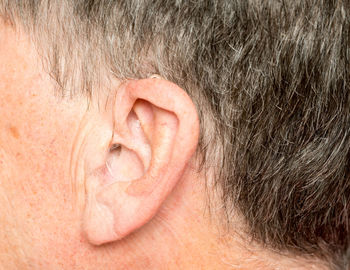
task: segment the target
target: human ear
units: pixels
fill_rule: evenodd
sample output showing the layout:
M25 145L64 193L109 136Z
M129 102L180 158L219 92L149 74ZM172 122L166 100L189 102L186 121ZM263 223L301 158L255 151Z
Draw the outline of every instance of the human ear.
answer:
M106 155L106 164L87 177L87 199L84 216L84 231L89 241L93 244L98 245L119 240L143 226L155 216L165 200L171 193L173 189L181 179L182 175L195 151L197 146L199 133L199 122L197 112L191 98L178 86L166 80L155 78L127 81L117 90L113 105L113 138L110 144L111 148Z

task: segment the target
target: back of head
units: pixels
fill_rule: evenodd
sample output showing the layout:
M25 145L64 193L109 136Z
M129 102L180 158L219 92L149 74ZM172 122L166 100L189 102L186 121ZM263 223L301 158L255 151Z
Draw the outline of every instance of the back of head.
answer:
M198 153L201 157L203 172L214 167L214 174L207 177L210 184L209 196L219 197L225 213L222 223L234 227L230 218L238 213L244 220L247 235L267 248L287 254L317 258L326 262L334 269L348 269L350 257L350 229L349 224L350 202L350 170L350 3L345 0L283 0L279 1L233 0L196 0L114 1L110 0L18 1L2 1L0 10L11 21L30 31L47 61L50 71L61 87L64 95L80 91L92 94L98 87L99 83L109 77L126 78L143 78L156 73L187 90L199 109L201 125L201 139Z

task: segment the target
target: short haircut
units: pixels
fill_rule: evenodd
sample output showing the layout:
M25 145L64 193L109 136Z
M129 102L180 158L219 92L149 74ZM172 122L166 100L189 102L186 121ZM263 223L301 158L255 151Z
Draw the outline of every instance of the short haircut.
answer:
M98 0L0 0L0 11L6 20L25 29L35 41L48 65L49 72L56 80L64 95L81 92L92 94L109 78L126 79L147 77L154 73L176 83L187 91L198 108L201 124L201 136L198 152L202 158L203 170L214 169L214 187L223 204L228 222L235 211L244 218L249 236L266 247L288 253L316 257L329 263L335 269L348 269L350 256L349 234L350 188L350 2L346 0L273 0L269 1L249 0Z

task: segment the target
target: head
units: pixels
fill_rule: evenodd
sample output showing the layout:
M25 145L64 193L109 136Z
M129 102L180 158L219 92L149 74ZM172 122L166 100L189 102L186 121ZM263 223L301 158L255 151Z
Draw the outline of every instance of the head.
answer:
M344 1L243 1L239 0L217 1L156 1L30 0L14 1L0 0L0 7L0 183L0 263L1 269L165 269L204 269L342 269L349 269L350 251L349 205L350 193L349 171L350 145L350 73L350 6Z

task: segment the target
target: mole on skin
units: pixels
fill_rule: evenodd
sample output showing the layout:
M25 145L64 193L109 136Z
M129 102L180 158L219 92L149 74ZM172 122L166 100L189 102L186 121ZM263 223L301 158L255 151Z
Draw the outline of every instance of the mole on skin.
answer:
M11 135L16 139L20 138L19 137L19 132L17 128L13 126L10 126L9 130L10 130Z

